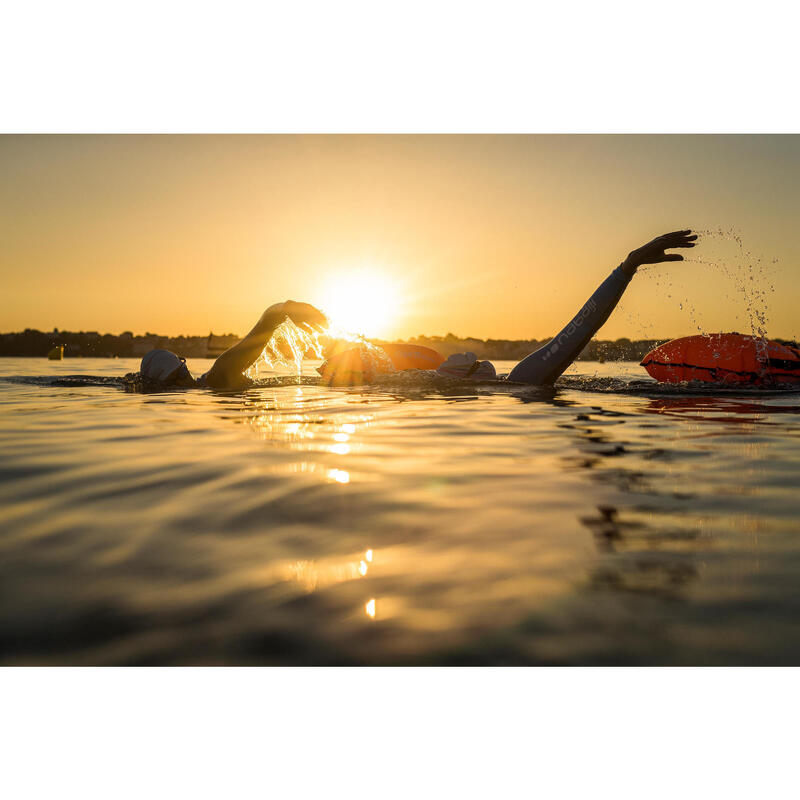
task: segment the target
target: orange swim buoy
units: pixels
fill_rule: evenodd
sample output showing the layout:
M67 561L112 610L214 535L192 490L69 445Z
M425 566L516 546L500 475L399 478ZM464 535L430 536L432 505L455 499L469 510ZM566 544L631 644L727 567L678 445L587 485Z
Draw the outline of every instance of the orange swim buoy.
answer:
M436 369L445 359L433 349L421 346L402 344L387 344L380 347L368 346L358 346L332 356L317 369L329 386L345 386L358 385L371 382L378 375L391 373L397 370L416 369Z
M699 381L732 384L800 384L800 349L776 342L736 333L717 333L679 338L668 342L647 353L640 363L652 377L659 381L673 383L688 381Z

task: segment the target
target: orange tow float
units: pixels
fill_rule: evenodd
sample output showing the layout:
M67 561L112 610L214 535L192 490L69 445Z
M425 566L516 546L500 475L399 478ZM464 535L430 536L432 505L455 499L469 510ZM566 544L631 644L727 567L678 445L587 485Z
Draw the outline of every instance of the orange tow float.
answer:
M774 341L736 333L716 333L705 335L696 335L672 340L648 352L640 363L652 377L659 381L673 383L688 381L699 381L730 384L772 385L781 384L800 384L800 349Z
M446 359L434 350L423 346L406 344L384 344L379 347L362 345L336 354L323 363L317 370L329 386L345 386L358 385L371 382L376 376L402 370L413 369L429 370L435 369Z

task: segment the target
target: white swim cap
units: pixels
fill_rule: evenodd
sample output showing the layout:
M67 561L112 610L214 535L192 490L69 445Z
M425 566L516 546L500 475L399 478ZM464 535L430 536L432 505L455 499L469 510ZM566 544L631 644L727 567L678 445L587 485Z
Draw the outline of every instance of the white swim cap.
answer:
M453 354L437 368L437 373L450 377L475 380L496 380L496 369L491 362L478 360L476 354L471 352Z
M186 372L186 376L190 376L184 360L171 351L160 349L150 350L143 358L140 367L140 373L142 377L148 380L164 383L184 376L180 371L182 367Z

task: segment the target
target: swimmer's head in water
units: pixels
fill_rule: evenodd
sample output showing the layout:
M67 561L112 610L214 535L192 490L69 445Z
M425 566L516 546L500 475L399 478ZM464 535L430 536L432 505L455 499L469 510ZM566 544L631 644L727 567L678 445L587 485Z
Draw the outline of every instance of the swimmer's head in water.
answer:
M170 351L162 349L150 350L143 358L140 367L140 374L142 378L148 381L166 386L187 386L194 385L195 381L185 364L185 360Z

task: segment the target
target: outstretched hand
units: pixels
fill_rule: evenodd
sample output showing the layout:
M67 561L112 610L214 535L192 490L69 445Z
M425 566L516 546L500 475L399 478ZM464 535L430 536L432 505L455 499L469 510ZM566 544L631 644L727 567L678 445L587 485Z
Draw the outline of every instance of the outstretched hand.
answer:
M665 250L675 248L689 248L695 246L697 237L691 230L681 230L665 234L656 238L645 245L631 252L622 264L623 270L632 275L640 265L684 260L684 256L676 253L666 254Z
M307 303L291 301L286 302L275 304L266 310L264 316L269 317L282 322L287 316L298 326L304 325L319 328L327 328L328 321L324 313L312 305Z

